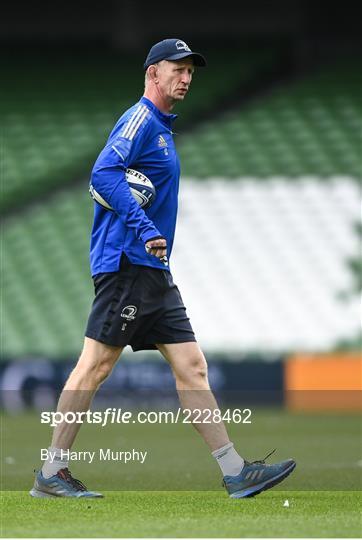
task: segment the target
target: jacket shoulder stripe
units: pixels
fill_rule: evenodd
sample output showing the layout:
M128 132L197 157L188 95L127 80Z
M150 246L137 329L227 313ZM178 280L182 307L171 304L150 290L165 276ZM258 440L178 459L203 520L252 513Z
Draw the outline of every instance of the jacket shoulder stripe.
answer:
M128 129L129 131L130 126L139 113L142 108L140 104L132 114L125 125L122 131L121 136L126 136Z
M121 135L123 137L128 138L135 125L136 125L140 117L143 113L145 109L147 110L146 106L145 105L141 106L141 104L135 111L130 118L127 123Z
M138 120L136 124L128 135L129 139L132 140L136 134L139 128L142 124L149 112L147 108L146 109L141 115Z

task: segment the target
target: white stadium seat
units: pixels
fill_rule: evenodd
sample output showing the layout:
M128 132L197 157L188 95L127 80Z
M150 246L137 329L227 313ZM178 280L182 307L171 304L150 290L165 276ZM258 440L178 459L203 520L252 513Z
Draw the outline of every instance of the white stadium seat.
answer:
M358 328L358 299L351 297L342 302L340 295L351 288L352 278L346 263L346 258L356 256L359 242L352 226L359 218L359 186L353 178L337 177L324 182L315 177L306 177L291 181L286 178L276 177L266 182L255 181L252 177L233 181L217 178L206 181L184 179L181 185L179 217L172 263L175 282L179 285L198 339L205 349L229 352L244 350L271 351L300 350L321 351L333 347L340 339L354 337Z

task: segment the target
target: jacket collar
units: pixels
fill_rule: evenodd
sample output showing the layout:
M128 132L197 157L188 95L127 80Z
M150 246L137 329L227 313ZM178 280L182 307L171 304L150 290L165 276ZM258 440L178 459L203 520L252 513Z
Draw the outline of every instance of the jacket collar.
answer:
M169 126L170 126L173 121L177 118L177 114L171 114L164 113L157 108L149 99L143 96L142 96L140 100L140 102L144 104L155 113L158 118L164 123Z

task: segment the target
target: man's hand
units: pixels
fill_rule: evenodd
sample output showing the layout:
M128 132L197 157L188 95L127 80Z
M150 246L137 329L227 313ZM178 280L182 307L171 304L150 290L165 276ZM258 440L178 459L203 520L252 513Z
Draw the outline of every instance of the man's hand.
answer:
M145 244L146 253L153 255L162 261L167 263L167 243L166 239L161 236L150 239Z

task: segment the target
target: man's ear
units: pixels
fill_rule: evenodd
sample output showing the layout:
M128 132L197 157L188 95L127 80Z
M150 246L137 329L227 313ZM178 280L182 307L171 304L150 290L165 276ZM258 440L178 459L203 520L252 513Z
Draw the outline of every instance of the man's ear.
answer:
M150 79L156 84L158 83L158 70L156 65L150 65L148 68L148 74Z

